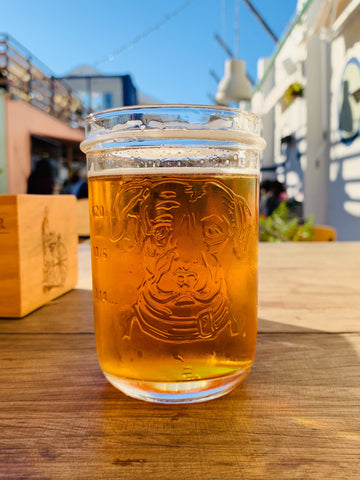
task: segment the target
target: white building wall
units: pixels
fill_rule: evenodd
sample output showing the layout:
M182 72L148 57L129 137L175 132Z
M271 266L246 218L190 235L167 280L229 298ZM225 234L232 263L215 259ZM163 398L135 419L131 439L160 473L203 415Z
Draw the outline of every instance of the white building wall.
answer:
M277 52L276 57L266 61L272 65L271 77L259 84L252 101L252 109L263 118L265 139L268 145L262 165L280 164L288 157L286 168L277 168L277 179L286 182L289 195L301 200L302 192L304 199L304 217L314 214L316 223L330 224L336 228L339 240L360 240L360 89L357 102L352 100L354 111L353 115L358 119L356 135L352 142L342 143L339 128L339 104L345 66L351 57L359 61L359 90L360 86L360 5L352 0L340 5L342 10L351 14L346 18L342 14L340 27L335 7L341 4L334 0L312 0L312 2L299 2L299 12L302 3L306 8L301 17ZM298 98L289 105L284 104L283 98L288 85L299 81L304 87L304 98ZM288 136L296 140L291 149L284 149L280 141ZM355 6L352 10L345 7ZM332 30L336 24L337 31Z
M306 96L307 108L306 116L307 130L306 142L307 160L305 174L305 184L304 217L314 215L314 221L318 224L328 224L328 218L327 212L328 204L329 150L329 85L330 81L329 54L329 43L318 35L314 35L308 39L307 46L306 72L307 76Z
M359 135L360 103L350 97L352 124L357 130L357 136L351 141L343 142L340 127L340 115L344 107L343 98L343 91L345 68L349 61L353 61L358 64L358 77L351 81L349 94L351 95L356 88L360 88L360 12L358 9L343 27L332 42L331 63L332 68L331 89L332 94L331 105L330 159L329 172L328 218L330 223L335 226L338 232L339 240L360 240L360 139Z
M293 28L275 58L263 60L259 65L259 78L266 69L263 64L273 66L254 95L252 102L252 109L261 116L264 126L263 133L267 143L262 166L267 167L271 165L281 165L287 160L286 167L280 167L275 171L262 173L262 178L276 178L281 181L286 182L289 195L301 201L303 197L303 167L306 156L306 149L301 151L306 133L306 101L302 98L298 98L289 105L285 103L284 96L287 89L292 83L300 83L305 87L306 81L304 74L304 64L306 56L306 50L304 44L304 26L301 22ZM291 149L282 142L282 138L291 136L295 140L291 144Z
M261 113L263 125L263 135L267 142L266 150L264 152L261 161L261 165L267 167L274 164L274 137L273 133L275 128L275 114L274 109L270 109L266 112L264 109L264 102L274 87L274 69L271 69L264 82L261 89L254 96L252 100L252 111ZM262 77L269 65L271 59L263 58L258 61L258 77ZM271 178L275 176L275 171L272 175L271 173L265 175L265 178Z

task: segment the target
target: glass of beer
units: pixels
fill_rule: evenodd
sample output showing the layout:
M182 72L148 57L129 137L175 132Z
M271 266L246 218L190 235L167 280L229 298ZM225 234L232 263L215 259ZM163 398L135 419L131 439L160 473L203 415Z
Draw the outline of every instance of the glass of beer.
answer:
M215 106L160 105L126 107L92 114L86 120L86 139L80 146L87 155L88 170L95 334L99 362L106 378L116 387L129 396L153 402L172 403L198 402L222 396L233 389L247 376L254 360L257 329L257 283L259 154L266 144L260 135L261 123L257 115L236 109Z

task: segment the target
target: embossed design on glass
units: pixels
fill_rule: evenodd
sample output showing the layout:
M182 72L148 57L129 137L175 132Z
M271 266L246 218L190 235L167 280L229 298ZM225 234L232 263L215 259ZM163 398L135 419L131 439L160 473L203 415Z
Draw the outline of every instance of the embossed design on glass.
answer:
M128 320L123 337L131 338L132 322L137 321L144 332L156 338L170 342L184 342L214 338L223 328L228 327L231 335L241 335L244 326L238 322L232 311L222 265L217 255L225 249L231 251L234 258L244 254L250 228L251 213L246 201L219 181L208 179L191 181L179 178L175 181L161 180L154 182L144 179L127 183L120 187L116 193L111 212L112 227L111 242L120 242L125 237L136 243L140 251L145 273L133 313Z

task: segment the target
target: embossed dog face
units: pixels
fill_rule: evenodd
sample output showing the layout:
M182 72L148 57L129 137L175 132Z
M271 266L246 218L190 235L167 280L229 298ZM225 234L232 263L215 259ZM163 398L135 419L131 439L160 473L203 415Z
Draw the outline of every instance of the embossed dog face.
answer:
M219 262L219 254L229 248L236 258L244 252L249 232L249 220L251 213L244 199L236 195L219 181L211 179L193 180L180 178L173 180L160 180L153 182L143 179L125 184L118 193L113 204L113 241L117 241L128 234L130 220L136 223L134 237L141 251L146 274L135 308L137 317L145 331L156 337L181 341L214 337L229 321L229 303L222 267Z

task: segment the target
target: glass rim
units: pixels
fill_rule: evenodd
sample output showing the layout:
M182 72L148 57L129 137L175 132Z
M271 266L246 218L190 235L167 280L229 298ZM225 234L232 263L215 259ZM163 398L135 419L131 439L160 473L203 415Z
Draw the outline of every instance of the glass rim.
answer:
M262 121L260 117L254 113L238 108L216 105L184 104L154 104L152 105L134 105L108 109L92 113L85 118L86 136L80 147L83 152L87 153L95 149L108 149L107 144L114 146L114 142L119 141L119 147L125 140L126 146L131 146L131 141L136 140L144 141L156 139L166 141L171 139L182 140L180 139L208 140L216 142L235 142L247 148L251 148L259 151L264 149L266 145L265 141L261 136Z
M250 111L241 109L236 107L232 107L219 105L195 104L176 104L171 103L169 104L144 104L132 105L117 107L106 109L91 113L85 117L85 122L94 118L112 114L116 112L120 113L129 111L134 110L159 109L186 109L190 108L192 109L201 110L205 109L218 111L222 110L238 114L240 112L256 119L261 119L258 115Z

